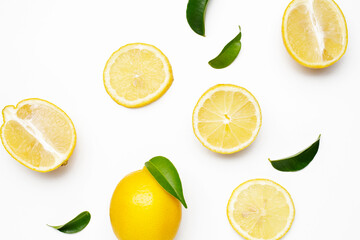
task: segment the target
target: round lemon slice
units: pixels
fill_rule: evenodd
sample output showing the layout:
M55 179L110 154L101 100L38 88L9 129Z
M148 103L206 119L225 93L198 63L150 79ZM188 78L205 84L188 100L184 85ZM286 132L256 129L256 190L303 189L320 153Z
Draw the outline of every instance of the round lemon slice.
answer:
M288 6L284 13L282 25L282 35L285 46L291 56L299 63L307 67L314 68L323 68L332 65L343 56L347 48L348 38L347 28L345 18L341 10L333 0L293 0Z
M113 100L119 104L129 108L140 107L148 104L160 98L169 88L173 81L172 68L166 56L156 47L148 44L140 43L132 43L124 46L112 54L112 55L107 62L104 71L104 83L106 90Z
M255 139L261 127L261 112L260 107L256 99L250 92L243 88L235 85L225 84L220 84L211 88L202 95L195 107L193 114L193 129L196 136L205 147L217 153L228 154L240 151L250 145Z
M59 108L53 104L41 99L27 99L18 103L16 107L11 105L7 106L3 109L3 119L4 123L1 127L1 138L3 145L9 154L20 163L33 170L41 172L47 172L55 169L62 165L66 164L74 149L76 142L76 134L74 126L70 118Z
M291 226L295 216L295 210L293 202L288 192L280 185L270 180L262 179L253 179L255 180L250 180L238 186L233 192L229 200L227 208L227 215L230 223L234 230L247 240L276 240L281 238L287 233Z

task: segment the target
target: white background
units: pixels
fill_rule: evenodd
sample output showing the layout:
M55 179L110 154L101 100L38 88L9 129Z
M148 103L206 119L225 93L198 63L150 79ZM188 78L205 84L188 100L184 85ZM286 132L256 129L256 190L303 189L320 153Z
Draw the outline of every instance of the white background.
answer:
M70 116L76 127L78 139L76 148L67 166L46 174L30 171L14 160L0 146L0 239L14 240L116 239L112 231L108 212L110 200L115 186L125 175L143 167L144 162L157 155L163 155L173 161L181 176L185 195L189 208L183 211L183 218L176 240L215 239L241 239L229 224L226 215L226 205L233 189L246 180L254 178L269 178L283 185L293 197L296 209L296 218L285 240L358 239L360 207L359 181L360 115L359 103L360 5L358 0L337 0L347 19L349 34L349 44L345 56L335 65L323 70L306 69L295 62L284 48L281 36L282 15L290 0L270 0L209 0L206 22L206 38L196 35L185 21L187 0L0 0L0 108L33 97L45 99L56 104ZM193 109L199 97L210 87L220 83L231 83L245 87L255 95L262 109L263 124L256 141L248 148L239 153L228 156L213 153L202 146L193 134L191 121ZM103 86L102 71L109 56L121 46L133 42L143 42L155 45L165 53L172 64L175 80L168 92L156 102L140 109L128 109L116 104L107 94ZM305 170L295 173L283 173L272 168L267 159L286 157L310 145L321 132L322 136L319 152L313 162ZM242 26L242 50L235 62L226 69L214 70L207 64L238 32L238 25ZM92 219L86 230L74 235L65 235L50 228L46 224L58 225L66 222L84 210L91 211Z

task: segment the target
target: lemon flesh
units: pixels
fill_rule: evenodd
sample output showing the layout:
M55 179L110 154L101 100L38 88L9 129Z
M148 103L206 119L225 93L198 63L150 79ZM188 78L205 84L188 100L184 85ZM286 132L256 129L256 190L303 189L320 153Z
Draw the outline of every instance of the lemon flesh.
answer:
M261 123L261 112L259 104L253 95L245 89L238 86L227 84L221 84L213 87L203 94L195 107L193 114L193 127L195 135L203 145L214 152L227 154L239 151L250 145L255 139L260 129Z
M121 105L128 107L140 107L148 104L156 100L164 94L172 84L173 78L171 66L166 56L157 48L151 45L140 43L134 43L122 47L111 55L105 67L104 74L104 84L107 91L114 101Z
M76 136L75 129L71 120L60 108L44 100L38 99L28 99L20 102L16 107L12 106L8 106L3 109L3 115L4 123L1 128L1 136L2 142L5 148L11 156L24 165L29 168L41 172L45 172L50 171L66 163L67 159L71 156L76 142Z
M251 240L274 240L279 239L286 234L290 228L295 216L295 210L292 199L287 191L283 187L272 181L264 179L255 179L246 182L237 187L232 194L228 203L227 212L228 218L235 231L245 238Z
M283 40L286 47L291 56L298 62L306 67L315 68L323 68L332 65L342 57L346 50L348 39L347 28L345 18L341 10L333 0L293 0L288 6L284 14L282 26L282 30Z
M151 239L162 240L170 240L174 239L179 227L181 219L181 204L177 199L165 191L145 167L143 169L132 173L126 176L120 181L115 190L112 197L110 207L110 217L113 230L119 240L147 240Z

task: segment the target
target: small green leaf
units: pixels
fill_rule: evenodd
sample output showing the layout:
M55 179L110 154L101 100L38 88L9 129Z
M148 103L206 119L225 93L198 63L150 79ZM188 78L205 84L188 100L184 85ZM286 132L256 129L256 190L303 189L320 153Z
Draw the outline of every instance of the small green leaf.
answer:
M291 172L298 171L304 169L313 159L317 153L319 148L320 140L321 135L319 135L318 139L311 145L309 147L302 151L290 157L278 160L272 160L268 159L274 168L280 171Z
M202 36L205 36L205 22L204 24L205 18L205 14L208 1L209 0L189 0L187 6L186 15L188 23L194 32Z
M90 222L91 216L89 212L87 211L85 211L81 213L73 219L67 223L63 225L57 226L53 226L47 225L64 233L71 234L79 232L85 228L88 224Z
M183 195L183 191L181 181L178 173L175 167L170 160L166 158L161 156L156 156L144 164L148 170L162 187L181 202L186 209L187 205Z
M211 67L218 69L224 68L228 66L235 60L239 53L241 49L241 29L239 25L240 32L237 36L226 45L217 57L208 62Z

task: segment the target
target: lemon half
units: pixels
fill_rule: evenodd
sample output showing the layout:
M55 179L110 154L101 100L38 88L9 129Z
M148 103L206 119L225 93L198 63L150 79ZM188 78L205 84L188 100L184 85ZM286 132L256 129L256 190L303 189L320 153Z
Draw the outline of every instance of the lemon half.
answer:
M18 103L16 107L11 105L4 108L2 113L4 122L1 128L1 139L4 147L12 157L30 169L41 172L47 172L55 169L62 165L66 164L74 149L76 141L76 134L74 126L70 118L59 108L53 104L44 100L38 99L27 99Z
M148 104L160 98L169 88L173 81L172 69L168 59L159 49L152 45L141 43L132 43L124 46L112 54L112 55L107 62L104 71L104 83L106 90L113 100L119 104L129 108L140 107Z
M347 27L344 15L338 5L332 0L293 0L286 9L283 17L282 28L282 35L285 46L291 56L299 63L307 67L314 68L323 68L333 64L343 56L346 50L348 41L348 36Z

